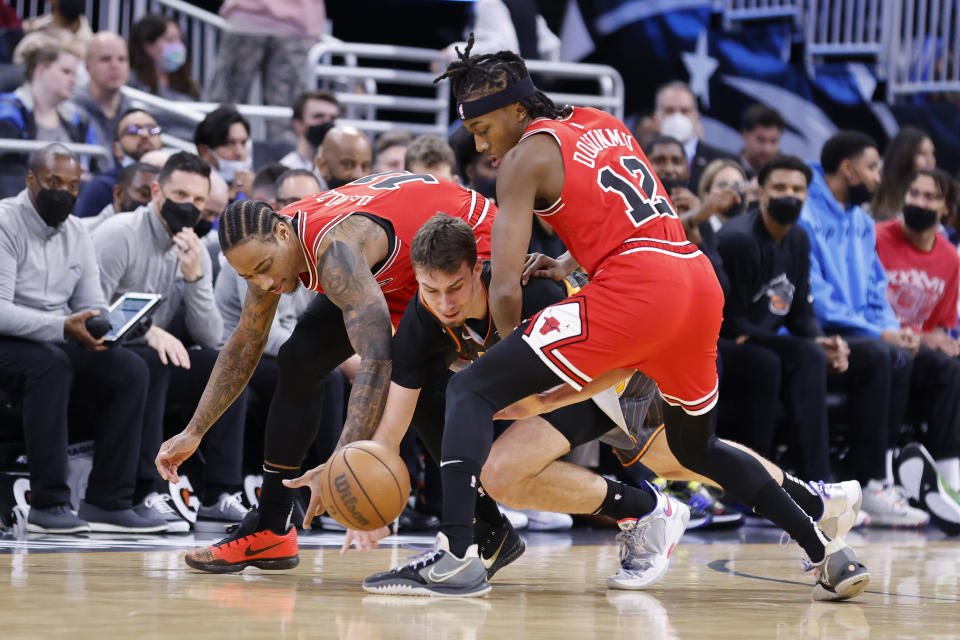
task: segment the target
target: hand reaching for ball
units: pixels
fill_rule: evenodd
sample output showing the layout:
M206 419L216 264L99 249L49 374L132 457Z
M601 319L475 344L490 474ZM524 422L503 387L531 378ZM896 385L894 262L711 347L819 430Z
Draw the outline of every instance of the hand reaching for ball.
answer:
M372 531L361 531L347 528L345 540L340 550L340 555L346 554L352 544L359 551L363 551L367 552L376 549L380 540L390 535L391 532L389 527L385 526Z
M321 515L325 510L320 490L321 480L321 473L324 465L321 464L300 476L300 477L288 480L283 480L283 484L289 488L309 487L311 494L310 502L306 510L303 525L304 530L310 529L311 522L317 516Z

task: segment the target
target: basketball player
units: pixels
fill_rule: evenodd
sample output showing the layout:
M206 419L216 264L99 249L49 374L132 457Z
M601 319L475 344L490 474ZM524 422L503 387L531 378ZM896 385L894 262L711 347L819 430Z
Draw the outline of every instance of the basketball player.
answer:
M448 383L442 454L443 516L435 553L391 572L370 577L364 584L384 593L405 593L414 582L421 593L476 595L489 590L474 544L472 521L477 482L493 444L493 415L502 408L563 382L588 395L607 387L627 370L641 370L656 382L664 400L667 443L682 465L722 486L729 495L785 529L803 548L818 573L812 597L819 600L847 599L863 592L870 575L842 539L829 540L753 456L716 438L711 415L717 400L716 347L724 300L711 264L695 245L688 242L672 205L632 135L618 119L595 109L569 108L562 111L534 86L521 58L509 52L470 57L470 43L442 77L450 79L464 125L474 136L477 148L500 166L497 195L500 211L494 228L490 296L492 321L503 339ZM591 280L579 293L542 311L515 332L521 318L521 277L534 214L547 218L569 251L540 271L559 278L581 265ZM623 495L610 485L600 511L619 518L626 534L642 536L660 521L676 518L676 511L652 490ZM661 567L651 564L623 567L633 572L657 572Z
M295 528L288 524L294 493L281 482L298 476L302 459L317 435L325 376L355 352L361 356L360 370L354 381L340 444L370 437L380 419L390 379L392 325L397 323L417 287L409 259L409 245L417 228L440 209L467 222L476 233L480 255L489 255L489 233L496 208L477 193L430 176L402 172L367 176L345 186L301 200L277 212L264 202L245 200L231 204L220 217L219 240L228 261L250 284L237 328L225 344L188 427L162 445L155 462L162 477L176 483L178 466L196 450L202 436L245 387L263 352L280 294L292 292L300 283L318 293L279 352L277 388L267 418L262 491L258 508L250 511L239 527L221 542L189 552L185 559L191 567L217 572L239 571L251 564L268 570L295 567L299 559Z
M477 258L476 241L471 228L459 219L437 214L416 232L411 247L411 258L420 293L409 304L394 334L392 380L384 412L373 439L396 451L411 422L434 459L439 459L444 417L444 393L454 362L463 366L500 341L491 323L487 290L490 280L489 263ZM595 513L603 500L607 481L574 465L556 461L573 447L616 430L615 421L590 400L529 419L518 421L497 438L481 474L481 485L494 499L513 508L529 508L571 513ZM642 373L636 373L621 385L620 404L633 444L627 449L614 449L625 465L641 460L657 474L685 480L706 480L681 467L660 436L663 427L647 428L646 414L657 388ZM854 523L860 500L860 485L854 481L835 485L811 484L802 506L831 536L844 535ZM523 313L526 318L566 297L573 286L535 277L523 287ZM375 532L348 531L344 549L352 542L364 551L373 548L387 530ZM317 512L319 506L319 467L287 485L312 487L310 514ZM608 581L610 588L634 588L650 586L623 571ZM785 476L777 467L751 452L783 483ZM653 553L647 556L665 570L668 560L664 553ZM615 483L618 492L632 492L640 489ZM628 536L619 537L625 547L633 541Z

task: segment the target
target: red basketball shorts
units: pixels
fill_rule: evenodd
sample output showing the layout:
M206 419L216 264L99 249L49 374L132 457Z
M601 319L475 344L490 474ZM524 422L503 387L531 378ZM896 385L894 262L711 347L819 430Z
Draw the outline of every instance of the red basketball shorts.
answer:
M715 405L718 397L717 342L722 319L723 295L710 261L697 249L685 254L651 251L625 252L605 260L591 282L578 293L539 312L525 327L523 338L551 370L577 390L595 377L613 369L634 368L656 381L664 401L693 415L705 414Z

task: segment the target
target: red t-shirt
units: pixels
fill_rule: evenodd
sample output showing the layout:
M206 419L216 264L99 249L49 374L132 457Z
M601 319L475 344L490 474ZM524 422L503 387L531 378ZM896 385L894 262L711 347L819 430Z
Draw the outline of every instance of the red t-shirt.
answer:
M900 219L893 219L877 224L876 229L877 252L888 279L887 298L902 326L927 333L938 327L949 329L958 326L957 298L960 285L960 258L952 245L938 233L932 251L922 252L910 243L902 228Z
M292 221L307 260L308 271L300 274L300 282L309 289L322 293L317 266L317 251L325 235L349 215L365 215L381 221L388 226L391 254L375 268L374 275L384 294L395 327L418 288L409 255L412 239L422 224L438 212L462 219L475 231L478 255L482 258L490 258L490 232L497 208L478 193L432 176L397 172L367 176L342 187L312 195L277 212Z
M591 108L575 108L568 117L558 120L540 118L531 122L521 139L534 135L551 135L557 142L563 157L564 183L560 198L548 208L534 212L553 227L577 262L592 276L605 259L628 248L638 251L685 254L696 248L687 241L683 228L664 189L636 140L622 122L610 114Z

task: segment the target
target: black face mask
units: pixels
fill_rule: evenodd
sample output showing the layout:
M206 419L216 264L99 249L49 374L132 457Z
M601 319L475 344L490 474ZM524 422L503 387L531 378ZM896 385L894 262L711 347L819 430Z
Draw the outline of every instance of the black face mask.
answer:
M60 13L67 22L72 23L84 13L84 0L60 0L59 5L59 9Z
M39 191L35 198L35 205L38 213L47 225L53 228L57 228L65 221L72 211L78 197L66 191L49 189L44 188Z
M194 226L195 233L199 237L203 237L212 230L212 223L208 220L204 219L200 219Z
M497 182L496 178L482 177L475 177L472 189L489 199L496 199L496 188Z
M121 208L115 211L115 213L127 212L131 212L143 206L147 205L149 201L128 200L121 203Z
M687 188L687 180L679 178L674 178L672 179L661 179L661 183L663 186L668 196L676 189L681 188Z
M937 211L916 206L906 204L903 208L904 221L909 228L917 232L924 232L937 224L939 216Z
M803 201L798 198L789 197L771 198L768 203L767 212L777 223L786 226L795 223L801 212L803 205Z
M328 131L335 125L331 122L309 126L306 130L305 137L311 146L315 147L319 147L323 142Z
M729 219L740 214L744 211L745 205L745 198L743 194L740 194L741 199L740 202L735 202L727 211L723 212L724 216Z
M336 189L352 182L352 180L345 180L332 176L326 181L329 189Z
M864 183L848 186L848 198L851 205L858 206L870 200L872 196L871 192Z
M160 214L167 226L171 235L174 235L186 227L193 227L197 222L200 215L199 211L191 202L179 203L174 202L168 198L161 207Z

